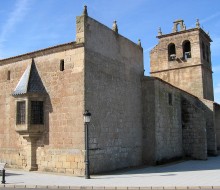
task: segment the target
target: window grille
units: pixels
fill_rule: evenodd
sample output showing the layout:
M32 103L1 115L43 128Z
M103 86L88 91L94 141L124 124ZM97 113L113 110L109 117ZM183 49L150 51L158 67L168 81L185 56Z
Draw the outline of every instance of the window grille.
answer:
M44 122L44 118L43 120L44 116L43 105L43 101L31 101L31 124L43 124Z
M25 101L19 101L21 102L17 102L17 111L16 124L25 124L25 120L26 110Z

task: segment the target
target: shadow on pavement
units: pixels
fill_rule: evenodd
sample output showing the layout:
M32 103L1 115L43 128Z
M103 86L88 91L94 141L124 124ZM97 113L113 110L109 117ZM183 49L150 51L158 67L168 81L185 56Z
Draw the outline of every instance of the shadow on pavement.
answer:
M104 173L95 175L94 176L113 175L124 175L143 174L147 174L164 173L183 172L193 171L212 170L219 170L220 168L220 156L216 156L218 157L209 157L208 160L189 160L185 161L183 160L179 162L171 163L162 165L152 166L144 166L136 168L131 168L119 170L111 172ZM176 175L174 174L166 174L166 176L171 175Z
M13 176L22 175L24 174L11 173L6 171L6 177L9 176Z

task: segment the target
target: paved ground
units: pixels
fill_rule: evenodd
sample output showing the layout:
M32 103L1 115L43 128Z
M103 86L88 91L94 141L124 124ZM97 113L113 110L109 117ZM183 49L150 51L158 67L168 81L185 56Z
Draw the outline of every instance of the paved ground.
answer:
M172 187L179 186L177 187L186 186L210 186L207 189L211 186L219 186L220 189L220 156L217 157L211 157L206 161L187 161L179 163L160 166L129 170L119 172L111 174L99 175L91 176L92 179L85 179L82 177L76 177L58 174L53 174L38 172L26 172L19 170L6 170L6 187L14 186L19 187L19 186L36 187L36 185L40 187L55 186L65 186L69 188L71 186L83 186L108 187ZM4 187L1 184L0 187Z

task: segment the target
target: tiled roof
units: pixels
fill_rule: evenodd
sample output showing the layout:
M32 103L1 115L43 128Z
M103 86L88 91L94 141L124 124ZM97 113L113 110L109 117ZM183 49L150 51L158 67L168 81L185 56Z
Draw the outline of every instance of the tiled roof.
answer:
M28 66L20 79L20 80L17 85L13 93L11 94L14 96L26 94L31 93L45 94L46 92L46 90L43 84L39 75L35 64L33 59L32 58L32 63L29 65Z

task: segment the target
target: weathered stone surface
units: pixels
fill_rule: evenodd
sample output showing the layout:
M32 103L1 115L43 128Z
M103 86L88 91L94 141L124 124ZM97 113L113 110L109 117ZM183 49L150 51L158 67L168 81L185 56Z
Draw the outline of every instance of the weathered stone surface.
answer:
M85 146L83 113L87 108L92 114L92 120L89 126L90 167L91 173L95 173L146 164L156 164L187 156L198 159L207 159L207 153L216 154L220 142L216 140L220 135L220 109L218 104L213 104L213 94L211 64L211 60L203 57L202 41L209 50L210 38L200 29L184 30L166 35L161 34L159 43L151 52L151 73L153 77L144 77L143 58L143 49L139 46L93 19L85 15L76 18L76 42L53 47L19 56L6 59L0 61L0 162L7 162L9 167L28 169L32 166L42 171L66 173L81 176L85 174L84 152ZM47 93L44 100L44 129L31 127L32 132L41 132L38 139L33 140L31 136L25 136L22 126L16 124L16 102L25 97L12 97L12 93L25 70L31 62L33 57L40 78ZM189 40L191 44L191 58L183 59L182 45L185 40ZM168 46L171 42L176 44L176 60L168 60ZM30 111L25 118L31 118Z
M182 127L183 145L183 149L185 156L194 158L195 159L207 159L207 144L206 123L205 114L203 110L193 104L193 102L185 99L184 97L182 100Z
M141 77L143 74L143 53L142 48L130 41L119 35L116 35L112 30L90 18L87 18L87 24L85 24L90 26L86 30L86 41L85 46L86 50L85 59L85 107L91 111L92 115L92 125L89 129L90 136L91 152L90 160L91 166L91 171L95 173L105 171L113 170L130 166L136 166L141 164L142 144L142 126L141 81Z
M35 58L35 62L40 76L46 88L48 95L45 101L44 120L46 130L39 140L37 142L37 164L39 170L48 171L73 173L72 169L79 169L75 158L83 155L82 151L84 146L83 119L82 114L84 109L83 78L84 57L83 56L84 48L73 48L48 55L43 55ZM23 61L13 62L10 64L1 64L0 71L1 78L0 85L2 90L0 92L0 98L3 103L0 106L0 112L2 116L0 119L0 139L1 137L0 145L1 161L6 160L8 164L8 167L25 168L31 155L28 143L14 131L15 121L16 109L15 98L12 97L11 94L17 84L27 65L31 63L31 59L24 59ZM65 70L60 72L60 60L64 58L65 64ZM5 71L11 70L11 75L10 80L7 80ZM63 88L64 85L68 88Z
M220 105L219 104L215 104L214 106L215 120L216 131L216 135L217 143L216 141L217 145L217 148L220 149Z
M211 40L207 34L201 29L194 28L180 32L173 32L175 33L159 36L159 43L153 49L150 54L151 60L151 76L159 77L165 81L192 94L201 98L212 100L214 99L213 93L212 72L210 54L210 42ZM183 45L185 41L189 41L191 46L190 53L191 57L186 59L183 53ZM174 51L175 58L171 61L169 56L168 47L171 43L175 44L175 53ZM209 59L204 58L202 53L204 48L201 46L203 42L207 48L209 55Z
M144 109L143 116L143 158L145 163L152 164L159 163L170 159L188 156L197 159L207 159L207 152L209 153L216 154L216 147L215 126L213 122L213 102L211 101L200 99L172 86L167 83L163 83L163 81L149 77L145 77L142 85ZM169 92L172 96L172 104L169 104ZM218 112L215 112L216 118ZM215 121L218 122L217 118Z

